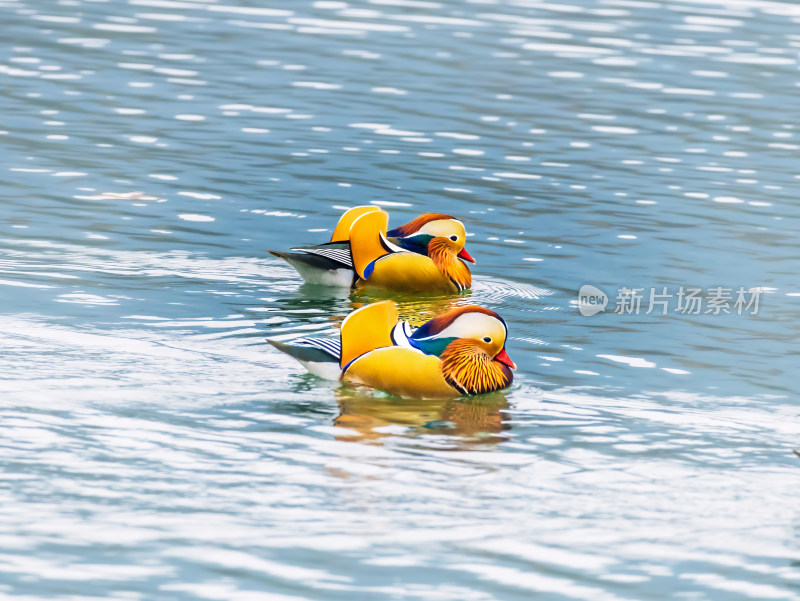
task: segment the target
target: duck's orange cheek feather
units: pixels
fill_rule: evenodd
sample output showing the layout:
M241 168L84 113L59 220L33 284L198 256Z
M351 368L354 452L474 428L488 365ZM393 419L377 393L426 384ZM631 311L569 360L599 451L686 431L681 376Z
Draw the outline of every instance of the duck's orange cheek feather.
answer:
M442 363L442 371L446 380L452 385L466 394L481 394L502 389L510 384L513 378L510 369L506 365L494 360L481 348L472 341L460 339L452 342L441 355Z
M514 376L513 377L513 372L511 368L504 364L500 364L499 367L502 373L502 379L504 382L503 388L510 386L512 384Z

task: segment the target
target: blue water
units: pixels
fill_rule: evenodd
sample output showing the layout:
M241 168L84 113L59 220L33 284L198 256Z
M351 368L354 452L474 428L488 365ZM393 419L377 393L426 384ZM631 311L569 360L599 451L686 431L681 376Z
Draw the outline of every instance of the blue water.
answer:
M0 2L0 175L0 599L323 601L373 599L444 601L800 599L799 414L795 390L800 330L798 162L800 11L793 3L771 1L509 0L398 0L224 3L174 0ZM468 251L477 258L471 295L401 300L401 314L418 322L457 304L478 303L498 311L509 324L508 352L520 367L511 390L469 401L403 401L318 380L265 343L266 338L333 333L346 313L375 297L301 285L298 274L265 250L325 241L345 207L378 203L397 225L429 210L454 214L469 228ZM758 314L691 314L647 312L650 288L743 289L760 297ZM578 289L594 284L610 297L606 312L584 317L578 310ZM619 288L645 290L639 315L614 313Z

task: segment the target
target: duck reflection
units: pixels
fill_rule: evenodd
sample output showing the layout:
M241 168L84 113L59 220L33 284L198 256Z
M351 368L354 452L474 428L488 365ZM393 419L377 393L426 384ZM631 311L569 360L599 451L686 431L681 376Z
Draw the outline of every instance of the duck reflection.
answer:
M508 438L501 433L511 428L504 410L508 408L507 397L501 392L469 398L438 400L407 399L385 396L355 387L343 386L335 391L341 414L333 422L344 430L336 438L343 441L377 441L388 436L404 435L412 437L424 434L447 434L466 438L475 443L500 443Z
M371 291L369 295L355 291L351 297L350 306L353 311L366 305L383 300L393 300L397 305L400 320L408 321L415 326L422 324L437 316L445 313L455 308L472 304L470 300L471 292L467 291L457 295L423 294L416 295L378 291Z
M338 331L342 322L351 312L364 306L382 300L394 300L398 306L399 318L417 326L435 317L458 307L470 304L471 292L467 291L458 295L388 293L380 290L372 291L368 294L343 288L323 287L303 283L295 297L277 300L280 315L291 315L295 322L302 325L318 324L323 320ZM255 314L242 308L240 313L253 318L262 317L262 314Z

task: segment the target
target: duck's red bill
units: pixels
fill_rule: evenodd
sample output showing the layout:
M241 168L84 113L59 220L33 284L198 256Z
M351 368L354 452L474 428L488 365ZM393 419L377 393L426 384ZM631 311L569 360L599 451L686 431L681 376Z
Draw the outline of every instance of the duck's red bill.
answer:
M495 356L495 360L496 360L506 365L512 369L516 369L516 366L512 359L511 359L504 348Z
M465 248L463 248L458 254L457 256L462 259L466 261L470 262L474 264L476 262L472 256L467 252Z

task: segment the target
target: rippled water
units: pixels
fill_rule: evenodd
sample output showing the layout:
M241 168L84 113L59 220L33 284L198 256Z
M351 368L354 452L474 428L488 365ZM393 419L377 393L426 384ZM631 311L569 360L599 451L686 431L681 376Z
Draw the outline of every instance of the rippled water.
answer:
M0 122L0 475L0 599L487 600L800 599L798 412L796 384L800 316L797 272L800 9L792 3L770 1L510 0L392 0L247 3L165 0L23 2L1 0ZM371 202L383 205L397 224L430 209L460 216L472 234L467 247L478 260L471 297L405 300L400 311L419 321L456 303L477 302L501 312L510 325L509 353L520 367L513 389L469 402L399 401L322 383L264 343L266 337L331 332L351 309L370 299L306 286L266 249L324 241L343 208ZM621 287L761 289L758 315L614 314L615 292ZM574 304L582 284L595 284L612 297L607 312L583 318Z

